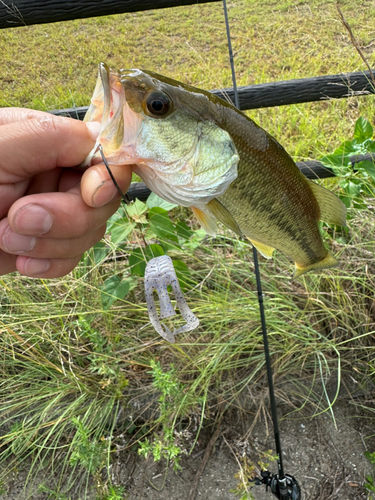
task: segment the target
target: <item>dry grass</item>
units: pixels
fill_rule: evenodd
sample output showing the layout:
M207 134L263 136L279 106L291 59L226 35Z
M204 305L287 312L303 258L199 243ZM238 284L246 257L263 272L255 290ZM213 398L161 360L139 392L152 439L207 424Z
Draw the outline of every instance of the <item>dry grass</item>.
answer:
M95 83L97 62L104 61L114 67L139 67L155 71L206 89L231 86L231 80L222 7L220 3L212 3L60 23L3 30L0 34L0 46L3 56L0 105L11 106L24 106L41 109L61 108L88 104ZM274 2L270 0L261 3L254 0L228 4L237 76L239 85L356 71L364 68L363 63L351 44L348 34L341 24L334 2L315 1L305 5L297 1ZM293 156L316 158L331 150L347 136L358 116L363 115L373 121L373 98L363 98L299 105L254 111L250 115L280 141ZM374 41L373 21L375 8L372 2L350 2L342 3L342 9L371 65L373 59Z
M127 297L106 310L102 306L100 287L109 275L128 273L128 249L116 248L101 262L86 260L69 276L49 282L8 275L0 280L0 413L3 423L0 445L0 458L8 461L8 472L22 460L32 460L31 476L39 469L49 473L71 471L67 457L79 448L71 418L79 416L90 431L92 440L108 437L107 460L115 443L131 447L159 422L200 427L222 404L255 413L254 403L265 398L264 358L259 321L251 254L247 245L223 231L222 238L206 240L194 253L186 250L178 256L193 269L188 298L202 325L196 332L181 336L175 345L168 345L149 327L141 281ZM144 67L204 88L225 87L231 84L222 8L218 3L0 31L0 48L3 54L0 105L53 109L88 104L95 83L97 62L104 60L114 67ZM291 281L291 264L280 254L273 260L261 263L270 341L277 394L292 410L308 410L310 414L329 411L339 395L340 379L349 374L364 392L371 386L375 368L373 360L375 312L374 300L375 246L373 208L351 214L350 241L344 245L327 237L327 242L340 257L341 268ZM339 20L334 3L283 1L251 1L232 2L229 7L239 85L359 70L363 66ZM374 122L373 97L355 97L348 99L254 111L250 115L278 139L295 158L318 158L352 135L354 121L361 115ZM370 63L373 58L375 8L373 2L342 2L342 9ZM163 415L150 371L150 361L157 358L166 372L174 364L182 390L173 400L167 416ZM368 399L365 406L373 411L373 399ZM260 397L249 401L248 393ZM177 210L173 217L185 215Z

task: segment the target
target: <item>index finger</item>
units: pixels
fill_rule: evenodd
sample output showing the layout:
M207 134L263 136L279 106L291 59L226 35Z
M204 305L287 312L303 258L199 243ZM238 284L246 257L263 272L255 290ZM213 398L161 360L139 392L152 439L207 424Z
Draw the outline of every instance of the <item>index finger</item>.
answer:
M71 167L81 164L95 144L99 124L94 122L86 123L74 119L56 116L43 113L35 117L1 125L0 130L0 183L13 183L56 167Z
M2 125L23 120L37 118L41 116L48 116L49 113L42 111L35 110L26 108L9 107L7 108L0 108L0 125Z

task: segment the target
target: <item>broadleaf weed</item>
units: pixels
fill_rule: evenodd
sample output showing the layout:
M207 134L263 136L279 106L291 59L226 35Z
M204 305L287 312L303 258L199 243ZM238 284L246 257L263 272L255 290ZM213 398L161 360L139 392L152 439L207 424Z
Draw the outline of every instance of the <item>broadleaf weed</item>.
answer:
M47 281L14 275L1 277L0 332L1 355L0 388L2 427L0 457L3 477L27 462L26 485L36 479L44 463L43 475L61 474L70 489L81 479L77 474L70 476L69 449L75 453L76 467L84 470L84 445L97 447L114 421L113 405L120 402L126 410L128 393L140 404L131 411L135 421L144 401L143 389L147 385L150 356L157 356L160 369L155 366L151 391L158 391L157 414L136 425L146 450L168 460L179 457L176 429L185 415L197 422L196 434L220 398L239 407L258 403L264 387L264 362L250 248L222 228L215 241L196 226L185 209L176 208L169 214L154 210L152 219L163 224L150 224L149 210L155 206L167 211L172 208L154 197L145 205L137 204L131 217L122 208L111 218L107 238L86 253L78 267L68 277ZM342 178L323 182L340 190L349 208L350 228L324 230L328 243L340 256L341 268L291 281L289 262L277 253L273 260L261 263L276 389L293 411L317 412L328 410L322 395L322 385L329 385L341 366L365 391L375 377L371 365L373 356L375 244L373 209L366 198L373 193L374 166L363 162L357 170L347 163ZM73 105L87 105L95 83L97 62L108 56L96 34L111 38L111 66L118 69L126 59L131 67L144 67L206 89L231 86L222 28L222 14L219 4L199 4L170 10L171 22L166 23L162 10L24 28L3 30L4 67L2 104L50 109ZM335 22L335 5L310 2L308 16L298 3L266 1L260 11L255 2L234 2L231 11L239 85L359 70L358 59L349 43L330 43L327 57L327 40L341 40L341 28ZM374 100L369 97L355 96L345 99L257 110L248 113L280 142L297 159L324 156L350 134L359 115L374 117ZM140 278L144 262L165 251L189 266L189 300L202 323L196 332L181 336L174 346L165 345L149 326ZM363 46L372 43L371 11L359 1L346 5L358 22ZM355 126L356 151L372 150L370 126L362 121ZM138 286L129 291L124 283L132 273L129 259L133 254L136 270L133 274ZM81 435L72 429L72 418L79 418L85 427ZM158 434L145 440L143 431L159 424ZM249 45L255 48L257 56L249 63ZM149 51L138 51L147 36ZM78 68L72 53L81 54ZM82 318L89 318L86 334ZM74 497L85 499L85 490ZM120 491L106 491L116 498ZM164 51L167 36L170 53ZM174 374L164 377L159 371ZM77 330L77 316L82 328Z
M79 418L72 418L72 422L76 428L76 434L72 443L72 451L69 460L70 465L82 465L90 474L94 475L102 469L106 462L106 451L108 447L108 443L102 439L90 438L90 431L82 422Z
M152 441L147 438L140 442L138 453L147 458L151 453L155 462L164 459L173 463L173 467L176 472L180 467L180 456L187 453L177 443L178 437L178 433L175 429L176 409L178 408L180 417L186 414L188 407L193 404L196 405L202 402L202 399L198 397L194 398L186 395L187 387L179 381L175 368L172 365L168 371L163 370L159 361L151 360L150 363L153 380L153 385L159 394L158 401L159 416L158 421L162 428L159 434L154 434Z

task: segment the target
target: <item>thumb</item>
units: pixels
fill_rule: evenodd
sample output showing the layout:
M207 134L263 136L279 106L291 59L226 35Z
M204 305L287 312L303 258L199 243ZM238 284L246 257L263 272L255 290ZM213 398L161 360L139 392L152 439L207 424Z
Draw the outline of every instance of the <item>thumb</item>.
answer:
M59 167L72 167L81 163L93 147L98 132L96 123L85 123L74 119L44 114L40 114L34 118L0 125L0 150L1 154L0 171L0 184L16 183L40 173Z
M110 202L120 198L121 196L111 178L104 164L98 164L86 170L83 175L81 182L81 189L82 197L86 204L91 207L101 207ZM110 165L111 171L117 182L121 190L122 194L126 194L131 182L132 170L131 165L125 165L121 166L117 165Z

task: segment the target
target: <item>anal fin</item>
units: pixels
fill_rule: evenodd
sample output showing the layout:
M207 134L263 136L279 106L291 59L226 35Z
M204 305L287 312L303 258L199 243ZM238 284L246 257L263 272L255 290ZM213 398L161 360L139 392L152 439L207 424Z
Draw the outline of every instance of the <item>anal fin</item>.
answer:
M309 271L314 270L318 270L336 267L339 265L339 262L328 252L325 258L319 261L309 265L305 266L300 266L295 262L295 270L293 278L296 278Z
M268 259L271 259L272 257L273 251L274 253L275 248L272 247L258 242L248 238L249 240L252 244L258 251L262 256Z

